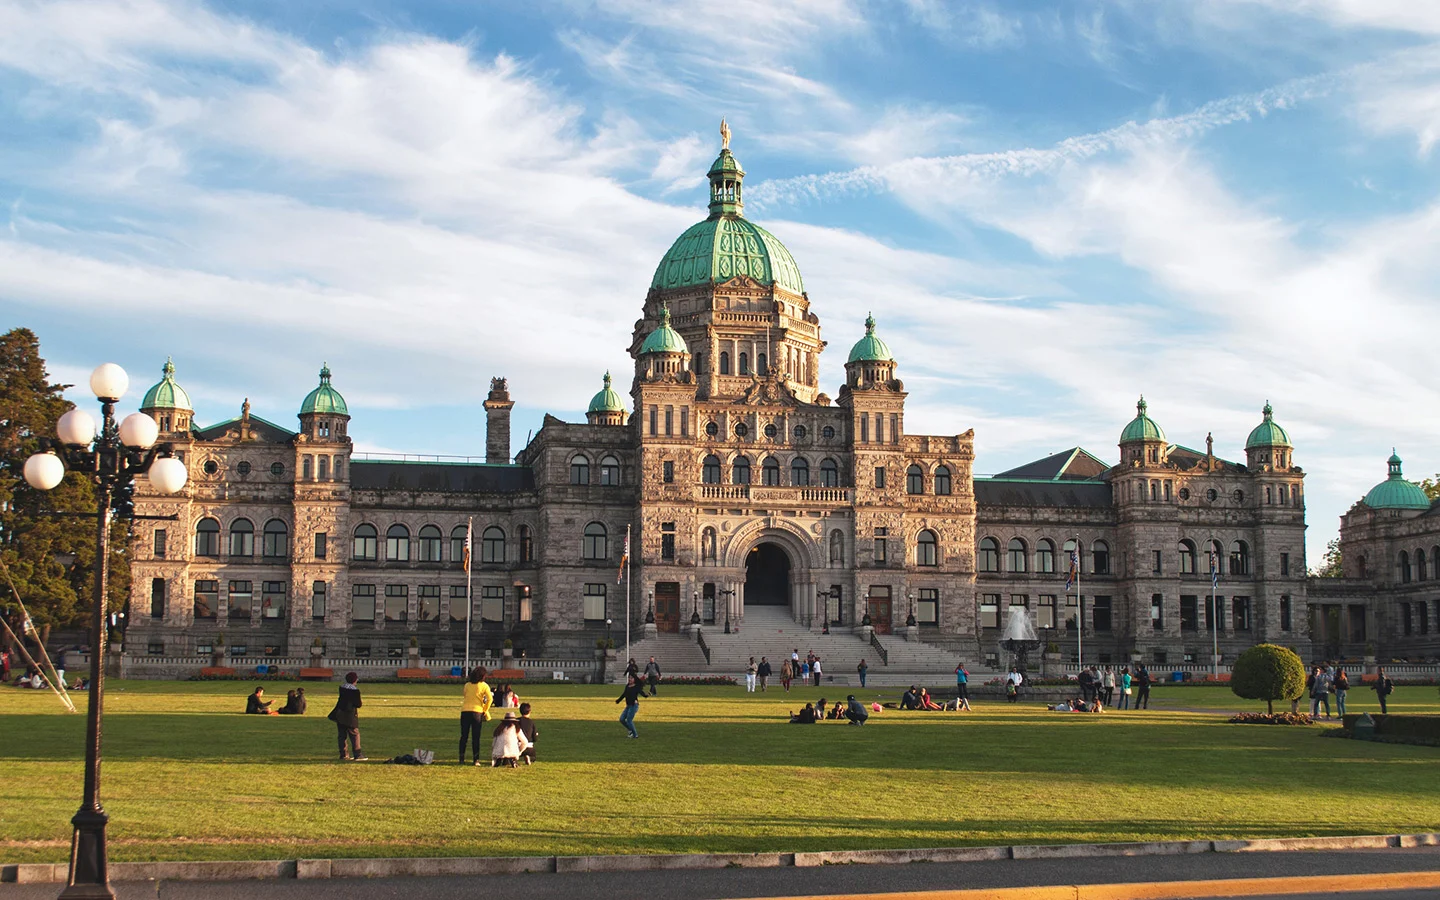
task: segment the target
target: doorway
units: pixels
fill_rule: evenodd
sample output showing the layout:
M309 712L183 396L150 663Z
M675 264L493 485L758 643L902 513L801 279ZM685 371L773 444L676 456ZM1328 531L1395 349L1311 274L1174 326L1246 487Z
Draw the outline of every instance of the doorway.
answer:
M790 606L790 560L788 554L776 543L762 543L751 549L746 559L745 606Z
M658 632L678 633L680 625L680 586L678 582L659 582L654 585L655 620Z
M892 626L892 603L891 590L889 586L878 585L871 586L867 600L867 610L876 634L890 634Z

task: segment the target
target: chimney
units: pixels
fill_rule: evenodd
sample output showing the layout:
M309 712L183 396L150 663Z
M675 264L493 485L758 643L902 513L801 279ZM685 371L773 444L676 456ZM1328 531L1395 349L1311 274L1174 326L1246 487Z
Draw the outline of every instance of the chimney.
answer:
M491 389L484 404L487 415L486 464L508 464L510 460L510 411L514 404L508 393L507 379L494 376L491 380Z

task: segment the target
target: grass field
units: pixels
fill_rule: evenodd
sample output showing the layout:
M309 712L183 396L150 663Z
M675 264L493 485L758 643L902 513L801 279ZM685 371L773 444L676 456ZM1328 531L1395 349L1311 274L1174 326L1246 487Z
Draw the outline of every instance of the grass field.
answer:
M806 728L784 724L786 711L837 689L746 695L740 688L669 688L641 705L638 742L625 739L613 688L549 685L524 687L541 728L538 766L513 771L457 767L459 688L421 685L366 685L361 723L365 751L377 761L421 746L438 752L431 768L337 762L329 711L335 686L311 685L311 712L303 718L243 716L245 682L112 682L106 698L104 792L112 860L804 850L1434 831L1440 824L1440 749L1322 739L1323 727L1229 726L1219 712L1264 709L1217 687L1158 688L1150 711L1083 715L1046 712L1037 704L980 703L971 714L882 712L863 729L832 722ZM64 861L80 795L84 718L61 712L52 694L0 687L0 862ZM1440 712L1435 687L1398 689L1391 712ZM1372 691L1355 690L1352 711L1376 710ZM286 684L270 683L266 694L283 700Z

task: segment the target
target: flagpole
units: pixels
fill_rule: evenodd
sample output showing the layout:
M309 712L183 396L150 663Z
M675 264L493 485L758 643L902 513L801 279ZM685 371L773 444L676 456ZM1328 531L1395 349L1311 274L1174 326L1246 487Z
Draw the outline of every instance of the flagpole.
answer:
M1081 671L1083 672L1083 595L1081 589L1081 571L1083 567L1083 560L1082 545L1078 532L1075 538L1076 545L1075 550L1075 583L1077 598L1077 662Z
M633 565L626 564L626 584L625 653L628 667L630 657L631 590ZM631 526L627 525L626 543L627 557L631 536Z
M1211 598L1212 602L1210 610L1212 633L1212 677L1218 681L1218 623L1219 613L1217 601L1217 594L1219 567L1218 555L1212 540L1211 551L1211 575L1212 587Z
M464 673L465 677L469 678L471 655L471 622L473 611L472 564L473 546L473 516L467 519L467 530L464 562L467 580L466 585L466 597L467 605L465 623L465 652Z

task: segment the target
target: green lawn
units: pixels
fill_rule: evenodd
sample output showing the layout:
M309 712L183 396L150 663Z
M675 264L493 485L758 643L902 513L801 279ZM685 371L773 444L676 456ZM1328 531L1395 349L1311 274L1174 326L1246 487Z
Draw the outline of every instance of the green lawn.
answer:
M1228 725L1216 710L1264 709L1221 688L1158 688L1149 712L1110 712L1102 716L1046 712L1037 704L983 703L972 714L882 712L865 729L830 723L804 728L785 724L786 711L833 689L747 695L740 688L671 688L641 706L639 742L625 739L613 688L543 685L523 688L541 726L540 764L525 770L457 767L458 686L367 685L362 720L364 748L376 760L421 747L437 751L438 765L426 768L338 762L328 712L335 686L314 684L308 717L240 716L248 683L111 682L107 700L104 784L112 860L799 850L1433 831L1440 821L1439 749L1321 739L1323 727L1297 728ZM0 691L0 862L63 861L81 786L84 716L63 713L52 694L2 687ZM1399 688L1391 711L1438 713L1435 687ZM1373 693L1356 689L1351 711L1376 710ZM266 693L283 699L286 686L275 682Z

